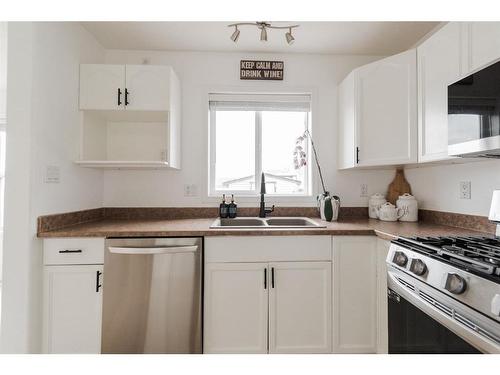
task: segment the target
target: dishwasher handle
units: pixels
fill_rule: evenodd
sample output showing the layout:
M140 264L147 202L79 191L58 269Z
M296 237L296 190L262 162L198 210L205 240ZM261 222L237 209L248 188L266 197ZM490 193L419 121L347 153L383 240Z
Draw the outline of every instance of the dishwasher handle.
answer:
M192 253L197 251L198 247L197 245L189 245L185 246L172 246L150 247L116 247L112 246L108 248L111 253L122 254L146 255L153 254L169 254L188 253Z

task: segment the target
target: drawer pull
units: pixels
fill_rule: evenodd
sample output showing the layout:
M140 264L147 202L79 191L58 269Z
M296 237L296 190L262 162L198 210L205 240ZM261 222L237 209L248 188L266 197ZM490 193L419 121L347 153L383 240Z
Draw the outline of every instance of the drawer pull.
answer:
M82 253L82 250L81 249L77 249L73 250L65 249L67 250L60 250L59 252L60 254L71 253Z
M102 284L100 282L100 277L102 274L102 272L98 271L96 271L96 288L95 292L96 290L97 294L102 286Z

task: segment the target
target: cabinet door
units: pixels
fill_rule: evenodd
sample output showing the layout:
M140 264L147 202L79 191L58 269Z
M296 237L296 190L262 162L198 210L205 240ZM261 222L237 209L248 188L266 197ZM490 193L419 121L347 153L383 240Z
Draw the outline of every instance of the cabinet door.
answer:
M269 294L269 353L331 353L332 349L331 337L332 307L331 276L332 262L282 262L270 264L271 276Z
M102 275L97 273L102 273L102 265L74 265L70 266L45 266L44 274L44 352L49 353L100 353L101 341L102 295L102 287L97 288L98 279L102 285Z
M356 148L355 139L356 135L355 131L356 126L355 103L355 82L354 73L350 73L339 86L338 108L339 114L338 158L338 169L351 168L357 165L356 154Z
M356 70L357 113L357 147L359 147L359 166L373 166L412 163L417 162L417 118L416 55L415 50L410 50L364 66Z
M468 40L470 44L468 49L469 59L468 71L463 73L465 74L475 71L499 60L500 58L500 22L470 22L467 24L468 32Z
M267 263L208 263L205 267L205 304L204 325L204 353L267 353L268 338L267 334L268 312L268 276Z
M334 299L333 303L334 309L334 325L333 329L334 353L377 353L377 263L376 236L338 236L334 239L333 250L333 273Z
M448 155L448 119L447 86L460 78L461 44L461 23L453 22L446 25L417 48L419 89L418 94L419 126L419 162L425 162L450 159Z
M167 66L131 65L126 65L126 79L127 99L128 103L125 108L128 110L163 111L168 111L170 108L170 80L171 68Z
M115 110L124 108L125 71L125 65L89 64L82 64L80 67L80 110ZM119 98L119 89L122 95Z

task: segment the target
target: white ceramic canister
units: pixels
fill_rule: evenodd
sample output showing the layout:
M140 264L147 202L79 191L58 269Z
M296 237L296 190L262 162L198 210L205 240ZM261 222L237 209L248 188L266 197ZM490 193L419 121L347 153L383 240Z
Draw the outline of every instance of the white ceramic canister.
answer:
M377 214L380 220L385 221L396 221L402 217L404 213L404 211L402 208L398 208L389 202L385 202L381 207L377 209Z
M404 213L399 220L409 222L414 222L418 221L418 203L414 196L406 193L401 195L397 201L396 206L404 210Z
M379 193L375 193L377 194L372 195L369 200L369 217L372 218L376 219L378 218L377 213L378 208L382 205L387 202L386 198L381 194Z

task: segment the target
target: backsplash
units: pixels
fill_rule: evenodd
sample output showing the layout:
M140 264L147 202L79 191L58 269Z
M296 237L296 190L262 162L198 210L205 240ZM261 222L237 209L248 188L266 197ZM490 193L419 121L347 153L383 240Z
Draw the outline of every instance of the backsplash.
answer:
M37 233L41 233L64 228L79 224L107 219L108 220L164 220L206 218L216 218L218 214L218 207L133 207L129 208L113 207L107 207L43 216L38 217ZM418 214L421 222L444 225L495 234L495 225L489 221L487 217L421 209ZM294 216L319 217L317 207L277 207L271 216ZM339 221L368 220L368 207L340 207ZM240 207L237 215L241 217L250 216L258 216L258 208Z

